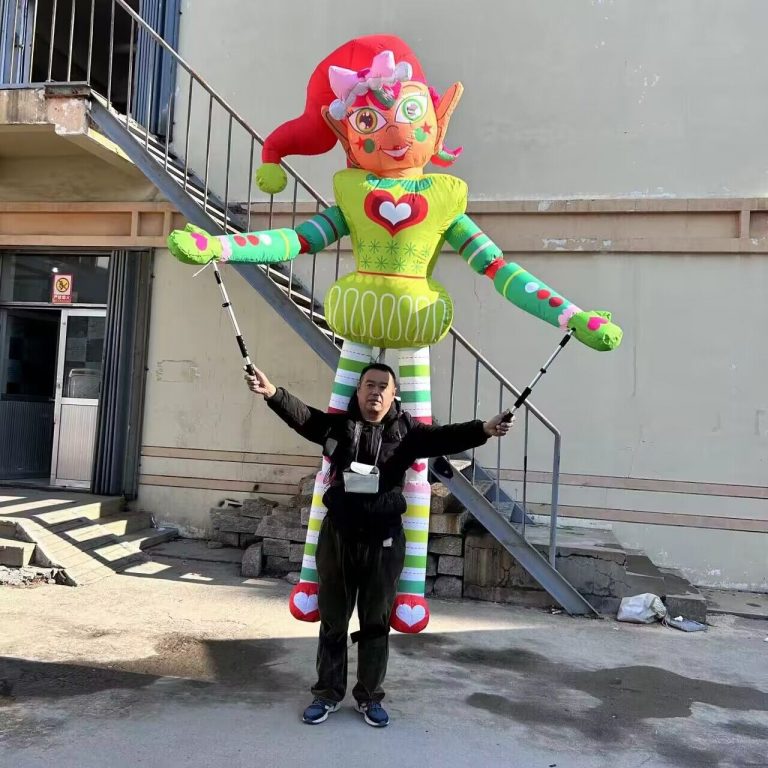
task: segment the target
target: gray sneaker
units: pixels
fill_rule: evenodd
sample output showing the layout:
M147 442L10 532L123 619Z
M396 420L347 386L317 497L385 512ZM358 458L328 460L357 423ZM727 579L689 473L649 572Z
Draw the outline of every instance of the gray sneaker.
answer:
M303 722L309 724L318 724L323 722L328 718L329 714L338 710L340 706L340 702L335 702L316 697L310 705L304 710L303 717Z

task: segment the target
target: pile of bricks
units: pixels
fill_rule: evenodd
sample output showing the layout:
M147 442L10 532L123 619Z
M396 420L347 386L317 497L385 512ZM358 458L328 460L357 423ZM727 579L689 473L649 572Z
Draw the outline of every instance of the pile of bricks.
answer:
M292 580L298 580L303 554L306 528L309 518L314 476L309 476L300 482L298 494L287 505L263 498L246 499L240 508L213 508L210 514L213 531L213 541L222 545L245 548L241 574L248 577L257 577L262 575L288 577Z
M300 482L298 494L286 505L262 498L246 499L240 508L215 508L211 510L211 523L213 530L213 541L221 545L245 549L241 573L246 577L270 576L285 577L294 582L298 580L310 511L314 480L314 475L305 478ZM464 531L469 515L440 483L432 487L427 567L426 594L450 598L461 598L463 593L464 553Z
M426 595L434 594L439 597L458 598L462 597L464 564L464 542L463 531L470 516L443 485L438 483L432 486L428 550Z

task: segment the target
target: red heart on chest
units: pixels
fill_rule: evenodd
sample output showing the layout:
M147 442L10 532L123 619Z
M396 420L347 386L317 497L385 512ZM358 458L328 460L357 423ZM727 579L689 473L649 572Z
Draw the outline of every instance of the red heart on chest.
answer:
M365 212L370 219L384 228L393 236L399 231L417 224L424 220L428 212L428 200L420 194L406 194L396 200L388 191L374 190L365 197Z

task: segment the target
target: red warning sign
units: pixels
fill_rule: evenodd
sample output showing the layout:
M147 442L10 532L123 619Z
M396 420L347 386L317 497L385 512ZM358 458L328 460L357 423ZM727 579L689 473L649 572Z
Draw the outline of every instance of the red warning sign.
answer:
M73 275L69 274L52 274L52 298L51 300L53 304L72 304Z

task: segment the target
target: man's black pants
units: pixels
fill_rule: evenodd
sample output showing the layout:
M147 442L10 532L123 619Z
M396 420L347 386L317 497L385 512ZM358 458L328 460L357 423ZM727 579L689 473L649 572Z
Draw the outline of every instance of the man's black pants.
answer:
M356 601L361 632L359 637L357 682L352 694L358 702L380 701L384 696L382 685L387 670L389 621L405 556L405 536L402 527L393 538L390 547L383 541L368 542L341 536L327 515L321 527L316 552L316 564L318 575L318 602L321 623L317 656L318 681L312 690L314 696L337 702L345 697L347 682L347 638L348 626Z

